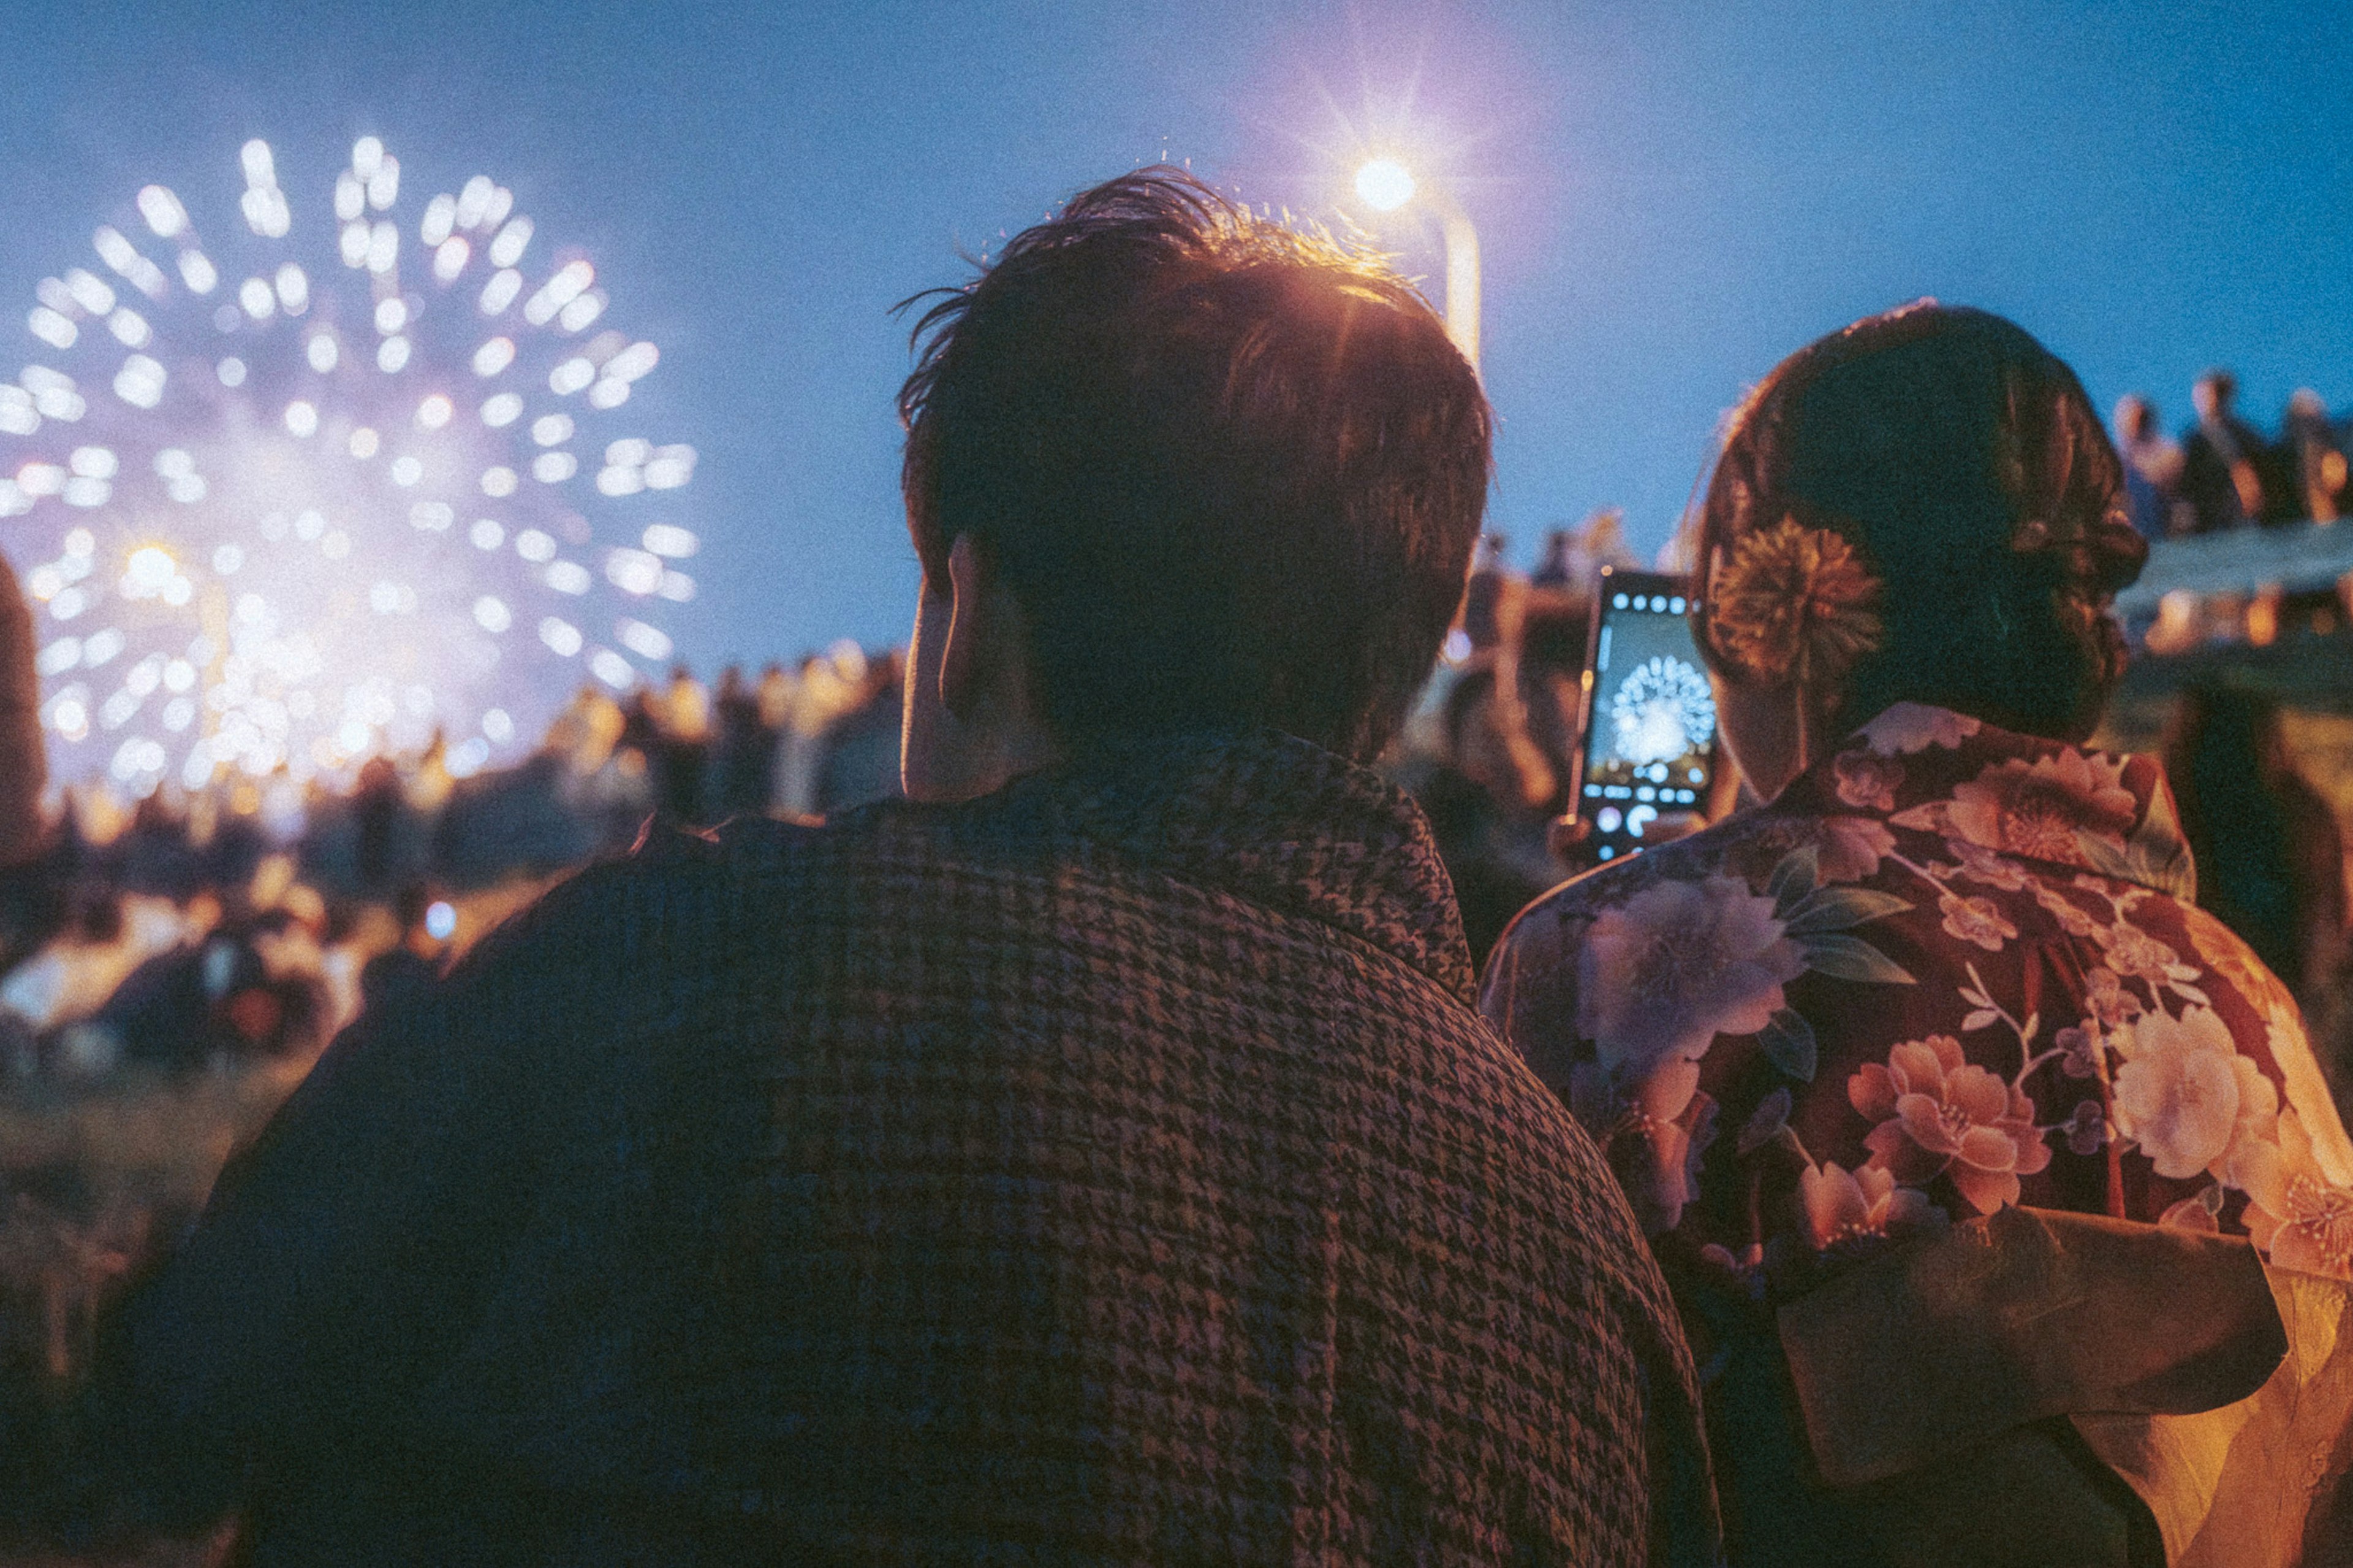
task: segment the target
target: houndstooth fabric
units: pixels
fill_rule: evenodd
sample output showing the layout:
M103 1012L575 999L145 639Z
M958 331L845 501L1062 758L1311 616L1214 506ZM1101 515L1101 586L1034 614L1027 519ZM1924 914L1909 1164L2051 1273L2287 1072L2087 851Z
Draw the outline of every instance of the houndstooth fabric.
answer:
M128 1453L191 1498L248 1490L256 1562L416 1560L1596 1564L1712 1561L1715 1519L1689 1366L1664 1289L1619 1191L1582 1131L1469 1008L1471 973L1449 887L1418 810L1376 776L1295 740L1259 734L1127 747L952 809L885 804L818 828L761 823L663 839L572 881L478 951L429 1001L342 1040L225 1186L187 1250L131 1321Z

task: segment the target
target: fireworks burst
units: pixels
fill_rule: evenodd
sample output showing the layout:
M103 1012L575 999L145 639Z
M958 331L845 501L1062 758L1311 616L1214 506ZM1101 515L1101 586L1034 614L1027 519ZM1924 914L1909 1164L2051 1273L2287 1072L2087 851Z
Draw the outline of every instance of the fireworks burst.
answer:
M608 301L587 258L539 247L508 191L480 174L403 220L401 165L375 137L361 139L332 193L301 224L262 141L245 144L237 212L208 242L186 203L159 184L137 193L136 215L94 232L96 263L42 279L26 321L33 358L0 393L0 539L38 606L44 722L59 777L104 773L138 795L170 778L197 788L225 772L343 776L368 756L447 736L451 772L470 773L534 728L586 674L622 690L672 651L656 611L692 597L693 533L659 515L659 498L691 477L694 450L627 433L619 411L659 357L656 345L603 325Z
M1617 755L1640 766L1672 761L1706 749L1713 737L1716 720L1713 693L1704 676L1686 661L1668 656L1654 656L1629 674L1611 697L1609 708Z

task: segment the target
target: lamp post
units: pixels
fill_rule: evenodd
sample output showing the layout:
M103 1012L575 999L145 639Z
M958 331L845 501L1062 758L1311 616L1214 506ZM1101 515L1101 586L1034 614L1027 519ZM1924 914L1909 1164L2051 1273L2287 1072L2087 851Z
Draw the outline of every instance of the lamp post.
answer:
M1355 184L1358 197L1377 212L1393 212L1417 197L1440 221L1446 251L1446 319L1449 336L1475 370L1480 364L1481 271L1478 237L1470 218L1442 186L1419 184L1403 164L1385 157L1366 162L1356 172Z

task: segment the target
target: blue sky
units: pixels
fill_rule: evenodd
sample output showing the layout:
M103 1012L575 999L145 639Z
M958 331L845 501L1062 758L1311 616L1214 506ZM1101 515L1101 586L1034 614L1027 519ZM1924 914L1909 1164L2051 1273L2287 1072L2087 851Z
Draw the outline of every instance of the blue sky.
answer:
M633 406L656 438L691 440L702 460L681 513L705 535L701 598L671 623L696 664L788 656L847 634L875 644L902 637L916 575L899 518L892 397L908 359L890 308L1082 184L1166 155L1254 201L1333 218L1352 137L1397 134L1444 174L1479 225L1486 254L1486 378L1502 419L1493 517L1525 558L1547 526L1617 503L1646 552L1662 541L1699 472L1720 412L1784 353L1859 314L1926 293L2010 313L2077 366L2098 400L2142 388L2179 424L2192 375L2213 362L2240 371L2249 414L2267 425L2297 384L2353 405L2353 16L2342 5L1810 5L1073 4L691 6L485 5L266 5L219 2L197 8L0 5L0 284L27 299L34 280L85 258L90 229L151 179L195 190L231 182L240 142L268 137L288 189L324 192L357 134L375 132L438 188L486 169L543 226L593 255L620 324L661 342L665 359ZM1405 224L1381 231L1410 272L1440 272L1434 237Z

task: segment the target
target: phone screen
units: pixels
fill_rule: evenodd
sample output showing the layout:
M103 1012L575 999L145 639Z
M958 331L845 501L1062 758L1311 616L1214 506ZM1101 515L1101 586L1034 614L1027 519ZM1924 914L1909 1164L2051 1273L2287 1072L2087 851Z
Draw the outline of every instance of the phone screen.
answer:
M1607 860L1642 847L1645 828L1662 815L1703 809L1714 771L1716 715L1711 689L1690 628L1685 582L1678 576L1612 570L1601 575L1583 686L1585 724L1575 810L1590 826L1593 854Z

